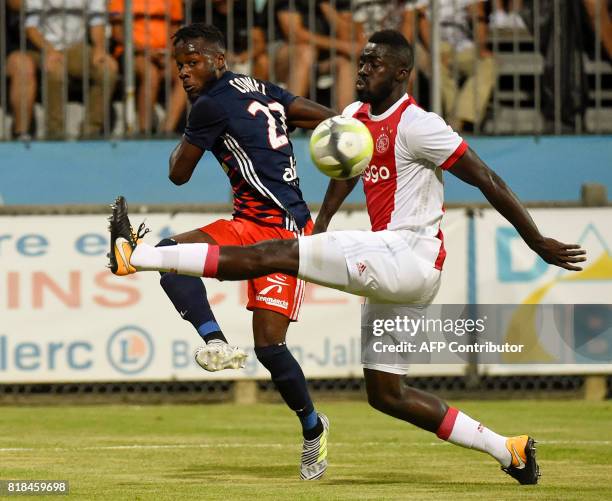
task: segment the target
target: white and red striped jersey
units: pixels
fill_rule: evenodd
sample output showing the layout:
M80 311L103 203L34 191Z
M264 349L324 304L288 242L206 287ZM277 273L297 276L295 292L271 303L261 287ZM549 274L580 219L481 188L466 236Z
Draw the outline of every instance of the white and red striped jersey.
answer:
M370 104L354 102L344 110L343 115L356 118L364 123L370 131L374 142L374 151L370 164L362 175L367 207L373 231L388 230L408 230L418 238L418 248L422 250L421 255L431 261L436 268L441 269L446 254L440 225L444 211L443 184L442 171L451 167L467 149L467 143L437 114L425 111L417 105L413 98L406 94L381 115L375 116L370 113Z

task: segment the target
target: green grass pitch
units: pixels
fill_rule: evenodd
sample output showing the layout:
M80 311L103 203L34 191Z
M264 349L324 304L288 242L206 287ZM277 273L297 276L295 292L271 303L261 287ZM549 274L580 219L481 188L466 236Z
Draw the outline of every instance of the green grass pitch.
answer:
M539 441L538 452L542 474L539 486L520 486L500 470L496 462L487 455L443 443L433 435L372 410L363 402L321 402L318 407L331 418L329 469L323 480L312 483L298 481L298 463L301 443L297 420L280 404L262 404L250 406L223 405L0 407L0 479L69 479L71 495L59 499L108 499L305 500L509 500L612 499L612 402L571 401L457 401L455 405L502 434L530 433Z

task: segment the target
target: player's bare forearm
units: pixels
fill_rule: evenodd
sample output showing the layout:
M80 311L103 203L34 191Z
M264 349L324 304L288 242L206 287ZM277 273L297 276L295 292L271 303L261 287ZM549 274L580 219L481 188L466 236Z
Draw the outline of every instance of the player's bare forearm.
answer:
M543 237L532 219L516 196L499 176L486 165L469 147L464 154L449 170L454 175L465 182L480 189L492 206L500 212L514 226L525 241L529 245Z
M338 113L329 108L303 97L298 97L291 102L287 110L287 115L288 121L291 126L307 129L314 129L319 123L328 118L338 115Z
M550 264L577 271L582 269L574 264L585 260L584 256L586 252L576 244L567 244L545 237L541 234L532 218L517 197L501 178L484 163L469 147L465 154L448 170L454 175L465 182L479 188L483 194L495 209L513 225L530 248Z
M205 151L191 144L183 138L171 153L169 163L169 178L175 185L181 185L189 181L197 164Z
M313 231L314 234L325 232L332 218L338 210L346 198L355 187L359 180L359 176L346 180L339 180L331 179L326 192L323 203L317 216Z

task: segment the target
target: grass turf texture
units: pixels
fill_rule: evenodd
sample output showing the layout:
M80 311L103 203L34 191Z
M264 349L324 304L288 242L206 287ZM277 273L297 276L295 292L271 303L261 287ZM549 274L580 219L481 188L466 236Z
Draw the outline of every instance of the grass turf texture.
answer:
M519 486L487 455L443 443L431 434L370 409L365 403L348 402L319 404L331 419L330 468L322 481L307 483L298 480L298 461L301 445L298 422L282 405L264 404L249 406L224 405L0 407L0 479L69 479L72 499L205 499L213 500L256 499L328 500L465 499L551 500L566 499L595 500L612 499L612 403L572 401L489 401L485 402L458 402L457 406L496 431L507 434L531 433L539 442L538 453L543 475L539 486Z

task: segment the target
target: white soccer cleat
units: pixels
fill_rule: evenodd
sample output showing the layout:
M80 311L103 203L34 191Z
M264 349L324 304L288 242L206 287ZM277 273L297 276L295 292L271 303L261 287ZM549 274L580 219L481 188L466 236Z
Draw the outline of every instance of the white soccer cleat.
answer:
M302 455L301 454L300 477L303 480L316 480L321 478L324 474L328 467L327 454L327 444L329 433L329 419L322 413L317 414L323 426L323 430L319 436L311 440L304 439Z
M226 369L237 369L244 368L247 356L247 353L239 347L232 346L225 342L220 340L214 340L205 345L198 347L195 353L195 360L202 368L210 372L214 372Z

